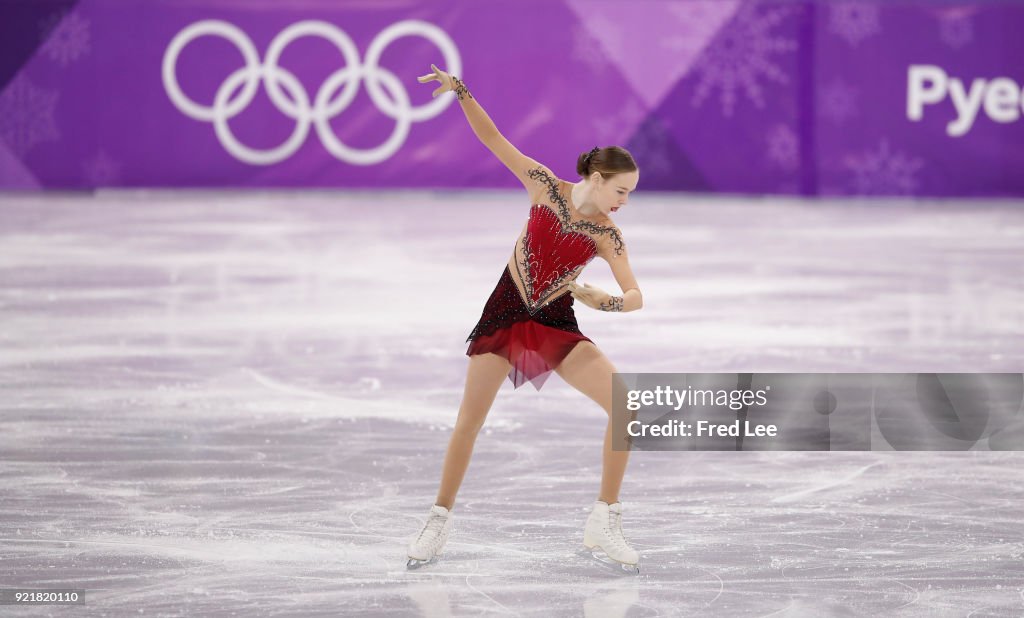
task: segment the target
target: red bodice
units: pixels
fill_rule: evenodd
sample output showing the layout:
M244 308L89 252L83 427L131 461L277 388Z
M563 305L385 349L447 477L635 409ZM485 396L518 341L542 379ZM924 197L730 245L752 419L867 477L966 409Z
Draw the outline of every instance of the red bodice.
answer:
M531 208L527 226L516 255L517 271L525 288L528 309L531 314L536 312L554 295L563 290L563 286L578 275L580 270L597 255L597 246L592 237L578 230L565 227L552 209L542 204L534 204Z

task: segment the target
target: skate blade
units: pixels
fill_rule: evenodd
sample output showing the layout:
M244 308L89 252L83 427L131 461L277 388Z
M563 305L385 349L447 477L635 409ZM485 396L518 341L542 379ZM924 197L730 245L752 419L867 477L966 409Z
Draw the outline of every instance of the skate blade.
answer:
M437 562L438 558L437 557L427 560L421 560L413 558L408 558L407 565L407 570L415 570L431 564Z
M626 572L636 575L640 574L640 564L627 564L616 561L603 552L598 546L591 547L583 546L585 547L576 553L581 556L589 559L616 573Z

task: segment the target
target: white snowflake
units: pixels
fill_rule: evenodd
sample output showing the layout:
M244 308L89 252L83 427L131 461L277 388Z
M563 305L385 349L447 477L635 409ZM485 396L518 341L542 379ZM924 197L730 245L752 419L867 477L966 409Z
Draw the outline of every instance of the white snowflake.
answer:
M596 40L594 51L598 57L603 58L607 55L617 57L626 51L625 47L627 43L624 39L624 32L621 26L611 20L608 16L601 14L587 20L587 29Z
M708 33L718 29L731 13L735 10L735 6L731 3L720 0L705 0L701 2L691 0L685 3L675 2L671 3L666 7L674 22L673 35L665 38L658 43L660 47L669 51L684 54L698 52L708 40Z
M764 98L759 78L764 77L779 83L788 83L788 77L782 69L772 61L772 55L795 50L798 46L795 41L784 37L772 35L772 31L796 7L775 7L769 10L758 11L756 3L744 6L734 19L703 52L695 67L695 71L701 75L690 104L698 108L713 88L720 88L720 104L724 116L731 116L735 106L737 90L742 89L750 101L758 108L764 108Z
M570 53L571 58L583 64L589 68L592 73L597 74L601 73L605 68L606 62L603 51L597 41L585 27L577 23L572 29L571 40L572 38L572 49Z
M120 178L120 165L104 151L100 150L87 161L83 165L84 178L94 187L109 186L116 183Z
M843 2L832 4L829 8L829 30L846 40L851 46L857 46L862 41L880 32L880 7L873 2Z
M958 12L949 14L940 18L939 25L940 38L946 45L955 49L959 49L973 41L973 25L971 17L969 13Z
M42 41L41 49L51 60L64 67L90 51L91 45L90 26L88 20L80 16L77 12L73 11L68 13L62 12L57 13L44 20L40 24Z
M767 155L769 160L785 171L791 172L797 170L800 164L800 150L798 137L791 127L783 124L777 124L767 134Z
M842 124L847 120L857 114L857 103L858 91L842 80L836 79L820 89L817 102L818 114L837 124Z
M23 156L37 143L55 140L59 137L59 132L53 115L58 97L57 91L37 88L23 74L19 74L0 95L0 136L17 156Z
M860 155L847 157L846 168L852 172L852 193L859 195L915 195L919 185L917 174L923 166L923 161L900 152L892 151L887 140L882 140L878 149Z
M590 124L595 133L596 142L611 142L621 138L624 132L634 129L646 112L635 97L631 96L619 107L616 113L604 116L596 115Z
M667 122L656 116L651 116L644 123L630 141L628 147L636 162L642 169L656 175L668 173L671 169L669 148L670 150L670 127Z
M734 12L738 6L743 0L687 0L683 2L670 2L666 8L676 21L676 25L693 34L698 34L704 31L707 26Z

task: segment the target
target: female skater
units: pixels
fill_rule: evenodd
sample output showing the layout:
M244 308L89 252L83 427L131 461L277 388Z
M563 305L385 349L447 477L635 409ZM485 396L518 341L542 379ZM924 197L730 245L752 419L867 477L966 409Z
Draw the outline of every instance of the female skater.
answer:
M596 310L620 312L640 310L643 299L630 267L624 239L608 215L627 204L629 194L636 189L639 177L636 163L627 151L618 147L596 148L579 156L576 169L583 180L574 184L559 179L545 166L519 152L500 132L461 80L431 65L432 73L418 78L418 82L440 81L434 96L453 90L476 136L516 175L529 193L531 209L509 260L476 325L468 337L469 366L461 406L444 461L440 490L424 527L408 546L409 568L417 567L440 556L452 526L452 509L476 439L505 375L518 387L528 380L539 390L551 370L602 407L609 416L604 443L601 491L584 528L584 545L589 549L599 549L626 569L639 572L639 555L623 538L618 494L630 451L612 449L612 374L617 370L591 340L580 332L573 311L574 298ZM607 260L623 294L615 297L589 284L577 285L574 280L595 255Z

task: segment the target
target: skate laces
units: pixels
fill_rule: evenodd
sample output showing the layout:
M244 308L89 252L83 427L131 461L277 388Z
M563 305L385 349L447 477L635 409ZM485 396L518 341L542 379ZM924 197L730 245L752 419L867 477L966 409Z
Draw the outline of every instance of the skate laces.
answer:
M421 540L428 531L432 533L431 543L435 543L439 540L441 532L447 520L447 517L435 514L432 513L426 523L417 540L417 541Z
M621 526L621 521L622 517L621 513L609 510L608 526L607 530L614 543L625 549L631 549L624 537Z

